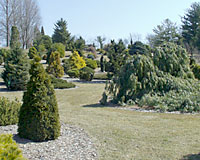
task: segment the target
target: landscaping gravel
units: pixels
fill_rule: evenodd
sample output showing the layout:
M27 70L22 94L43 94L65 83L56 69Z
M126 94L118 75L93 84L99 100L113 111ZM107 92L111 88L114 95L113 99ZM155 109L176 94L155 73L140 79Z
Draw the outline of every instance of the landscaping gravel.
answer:
M30 160L94 160L98 159L96 149L94 145L89 137L84 131L85 130L66 124L62 124L61 127L61 135L58 139L50 141L40 142L35 142L25 139L20 138L17 134L17 126L15 125L4 126L0 126L0 134L5 133L13 134L13 139L18 143L20 148L22 149L24 157L28 158Z

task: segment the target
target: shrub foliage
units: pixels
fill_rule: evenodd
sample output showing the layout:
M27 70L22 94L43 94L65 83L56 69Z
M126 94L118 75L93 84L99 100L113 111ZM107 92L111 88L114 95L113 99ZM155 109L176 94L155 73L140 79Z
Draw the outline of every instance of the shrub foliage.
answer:
M31 47L29 50L28 55L30 59L33 59L36 54L37 56L37 49L35 47Z
M94 70L93 69L88 67L83 67L85 68L80 69L80 79L83 80L88 81L92 81L94 74Z
M49 64L47 68L47 72L53 75L57 78L59 78L63 76L64 74L64 69L61 65L60 56L59 52L55 51L56 52L52 52L49 59Z
M20 137L27 138L36 141L40 141L56 139L60 134L60 125L58 109L57 102L53 86L51 83L49 75L47 74L46 73L43 67L39 62L33 61L30 72L31 76L30 80L27 86L27 90L28 91L24 92L23 98L23 102L22 106L20 110L18 128L18 132Z
M89 67L93 69L96 69L97 67L97 62L94 60L88 58L87 57L86 62L87 67Z
M67 74L72 78L78 78L80 74L79 70L74 68L75 69L71 69L67 71Z
M26 86L29 80L29 71L30 67L28 58L25 52L22 51L22 49L15 47L17 48L12 49L10 54L8 54L5 63L5 69L2 74L2 77L6 85L9 90L25 90L26 88Z
M75 84L68 82L66 80L55 78L57 77L51 76L51 81L54 87L54 89L59 89L74 88L75 86Z
M3 160L27 160L23 157L22 152L19 148L15 141L12 139L12 135L10 134L1 134L0 137L0 159Z
M74 51L72 55L70 56L69 61L70 65L72 69L74 68L79 69L84 68L86 66L85 59L84 61L83 57L81 57L77 51Z
M113 102L121 104L137 104L141 106L152 106L161 110L168 111L174 111L178 110L184 112L200 111L200 85L197 80L194 79L194 76L190 69L189 64L189 58L187 52L181 47L171 43L168 43L156 49L152 56L148 55L143 55L139 54L137 55L133 55L131 59L121 68L119 73L114 75L113 79L107 84L106 88L107 92L112 98Z
M21 106L21 105L22 104L17 101L19 100L11 101L8 99L4 97L0 97L0 126L3 126L15 124L18 122L19 111Z

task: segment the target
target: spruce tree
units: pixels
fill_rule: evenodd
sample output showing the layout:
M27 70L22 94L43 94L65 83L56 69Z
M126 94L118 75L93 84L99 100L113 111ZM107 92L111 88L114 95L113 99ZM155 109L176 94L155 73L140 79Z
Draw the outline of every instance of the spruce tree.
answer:
M25 90L26 88L26 86L29 80L29 68L30 70L29 60L26 53L21 49L17 47L15 47L15 48L11 50L11 53L7 55L7 57L5 61L5 66L4 64L5 69L2 74L2 77L6 85L9 90Z
M57 51L53 52L52 52L49 58L49 64L47 68L47 72L54 75L56 78L61 78L64 74L64 69L61 65L60 57L60 53Z
M11 30L11 37L10 44L10 48L20 47L19 36L19 32L16 26L13 26Z
M184 17L182 17L182 21L183 25L182 26L182 34L184 42L189 53L193 54L194 48L198 48L200 50L199 44L200 40L199 36L200 32L199 26L200 16L200 3L198 2L196 2L191 5L190 9L188 9Z
M33 58L35 59L32 63L30 73L31 77L29 82L28 83L27 87L27 91L24 92L23 99L23 103L19 113L18 132L20 137L26 138L30 139L34 141L38 141L53 140L57 138L60 134L60 125L58 109L57 102L54 89L49 76L45 71L42 65L37 58Z
M67 44L70 40L70 34L67 30L67 22L61 18L61 20L57 21L56 25L55 23L54 33L52 37L53 43L62 43L66 46Z

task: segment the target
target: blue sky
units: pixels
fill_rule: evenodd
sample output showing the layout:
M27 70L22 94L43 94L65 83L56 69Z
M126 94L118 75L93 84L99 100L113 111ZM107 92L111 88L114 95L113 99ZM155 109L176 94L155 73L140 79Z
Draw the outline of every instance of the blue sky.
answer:
M93 40L99 35L107 37L107 39L111 39L128 38L130 34L140 34L143 40L145 39L146 35L152 33L152 29L161 23L164 19L168 18L172 21L180 25L181 23L181 16L184 16L187 10L193 2L198 2L193 0L55 0L38 0L39 5L42 18L42 24L45 30L45 33L51 36L53 33L54 24L61 18L65 19L68 24L68 28L69 32L73 35L79 36L83 36L89 42Z

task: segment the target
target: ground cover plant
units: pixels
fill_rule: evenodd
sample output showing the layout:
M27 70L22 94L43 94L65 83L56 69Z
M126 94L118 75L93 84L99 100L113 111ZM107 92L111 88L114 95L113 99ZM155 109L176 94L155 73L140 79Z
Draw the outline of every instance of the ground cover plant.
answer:
M75 88L76 86L76 85L70 82L67 82L66 80L55 78L57 77L51 76L51 82L53 85L55 90L56 89L60 89Z

